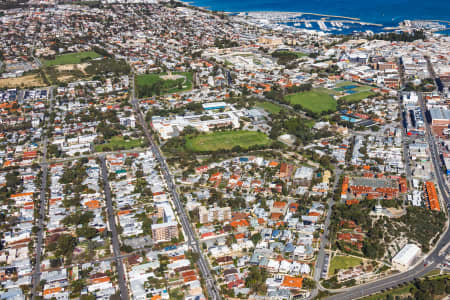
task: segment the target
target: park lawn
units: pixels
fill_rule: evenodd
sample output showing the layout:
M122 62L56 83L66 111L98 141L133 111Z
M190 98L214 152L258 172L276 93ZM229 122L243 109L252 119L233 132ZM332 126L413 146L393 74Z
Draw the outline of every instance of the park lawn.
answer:
M269 102L266 101L262 102L258 102L256 105L257 107L262 108L268 112L272 114L277 114L281 111L282 107L276 104Z
M223 132L217 132L188 137L185 146L188 150L196 152L209 151L216 151L220 149L229 150L236 146L239 146L244 149L247 149L252 146L259 145L263 146L272 144L268 136L261 132L247 131L225 131Z
M296 54L298 58L304 57L309 55L308 54L301 52L294 52L292 53Z
M59 55L54 58L56 59L50 60L44 60L44 65L47 67L57 65L75 64L79 64L81 63L83 59L87 59L88 58L93 59L101 57L102 56L93 51L85 51L87 52L70 53Z
M167 75L166 73L154 74L144 74L136 76L136 83L139 97L148 97L147 93L146 88L151 89L156 83L160 82L160 93L165 94L176 93L191 90L192 88L192 80L193 74L190 72L175 72L171 75L180 75L185 78L171 79L164 80L161 76ZM178 87L181 82L182 87L180 88Z
M302 92L285 96L285 99L290 102L291 105L299 105L303 108L312 112L319 113L331 110L332 111L336 111L337 107L337 104L333 97L324 91L312 90L313 91Z
M108 143L103 144L95 145L95 151L98 152L106 151L103 149L108 148L113 151L116 150L126 150L142 146L142 140L140 139L132 139L126 140L121 136L115 136L110 139Z
M376 94L372 91L364 91L366 92L361 92L353 94L348 95L340 98L339 100L341 100L348 103L358 102L370 96L374 95Z
M304 57L309 55L307 54L302 52L286 51L276 51L279 53L291 53L296 55L297 57L298 58Z
M158 74L144 74L140 75L137 75L136 78L136 83L138 86L143 85L151 85L159 81L163 81L160 77L160 75Z
M329 273L331 276L335 274L336 274L336 270L343 270L351 268L349 267L354 267L360 265L360 264L363 260L360 258L355 257L351 256L343 256L337 255L339 256L335 256L331 259Z
M193 73L189 72L176 72L172 74L185 76L185 81L183 82L183 86L180 90L178 87L175 87L169 90L168 93L177 93L191 90L192 88L193 77Z
M159 74L144 74L140 75L137 75L136 78L136 82L137 86L153 85L154 84L159 81L163 81L165 80L161 79Z

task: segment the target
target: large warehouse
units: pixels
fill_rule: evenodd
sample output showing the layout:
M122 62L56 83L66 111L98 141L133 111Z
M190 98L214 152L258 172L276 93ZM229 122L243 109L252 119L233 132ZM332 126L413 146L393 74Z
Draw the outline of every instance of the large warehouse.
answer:
M421 250L417 245L413 244L406 244L395 256L392 260L392 267L400 271L405 271L413 265L418 257L420 256L421 252Z

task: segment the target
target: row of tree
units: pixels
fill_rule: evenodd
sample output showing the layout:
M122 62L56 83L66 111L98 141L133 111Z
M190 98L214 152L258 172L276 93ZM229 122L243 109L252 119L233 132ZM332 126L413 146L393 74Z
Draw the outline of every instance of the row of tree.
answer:
M397 32L381 33L375 34L371 36L368 37L369 40L377 40L396 41L410 42L421 39L424 40L426 39L426 35L424 31L422 30L415 30L411 33L405 32Z

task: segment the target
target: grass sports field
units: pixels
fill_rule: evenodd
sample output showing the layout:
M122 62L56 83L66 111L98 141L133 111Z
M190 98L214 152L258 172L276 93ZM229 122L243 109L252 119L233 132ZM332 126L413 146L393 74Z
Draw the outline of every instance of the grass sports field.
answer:
M360 101L370 96L375 95L375 93L371 91L363 91L365 92L361 92L353 94L352 94L339 98L339 100L349 103L356 102Z
M336 111L336 102L331 95L323 91L311 90L313 91L302 92L285 96L285 99L289 101L293 105L299 104L302 108L318 113L331 110L332 111Z
M50 66L59 65L73 64L77 64L81 63L83 59L94 59L102 56L93 51L85 51L87 52L70 53L59 55L54 58L56 59L50 60L46 60L43 62L46 67Z
M336 89L335 87L334 91L344 93L348 93L350 94L339 99L343 101L349 103L361 101L369 96L374 95L375 93L371 91L372 87L368 85L364 85L362 84L349 81L344 81L337 84L336 85Z
M356 257L348 256L334 256L331 260L329 272L330 275L335 275L337 270L343 270L360 265L362 261L362 259Z
M273 114L277 114L281 111L282 107L276 104L269 102L266 101L262 102L258 102L256 105L257 107L262 108L268 112Z
M121 136L115 136L111 138L111 140L107 143L103 144L95 145L95 151L97 152L108 151L117 150L121 149L126 150L134 148L139 147L142 145L142 141L138 139L132 139L126 140Z
M245 149L251 146L258 145L267 145L271 144L271 140L265 134L260 132L246 131L226 131L224 132L217 132L199 135L194 137L190 137L186 139L186 148L191 151L197 152L208 151L215 151L221 149L227 150L231 149L236 146L239 146Z

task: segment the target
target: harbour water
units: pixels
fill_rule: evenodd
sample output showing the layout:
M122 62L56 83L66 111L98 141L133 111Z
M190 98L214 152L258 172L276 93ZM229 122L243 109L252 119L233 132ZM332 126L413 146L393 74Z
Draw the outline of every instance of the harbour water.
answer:
M383 28L398 26L400 21L407 20L435 20L450 21L450 1L434 0L425 1L421 0L363 0L359 1L351 0L229 0L225 1L213 0L192 0L191 4L214 10L229 12L248 12L263 11L296 12L310 13L349 17L356 18L363 22L375 23L383 26L377 26L367 25L361 27L361 31L369 30L375 32L384 31ZM358 28L357 24L345 23L340 23L340 18L329 18L321 20L321 16L304 14L298 18L303 21L296 20L286 23L287 25L301 28L322 30L331 27L330 32L337 32L348 33ZM316 20L311 23L307 20ZM320 21L326 21L324 24Z

